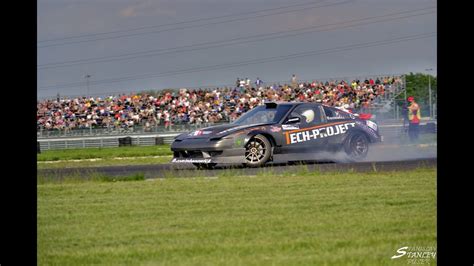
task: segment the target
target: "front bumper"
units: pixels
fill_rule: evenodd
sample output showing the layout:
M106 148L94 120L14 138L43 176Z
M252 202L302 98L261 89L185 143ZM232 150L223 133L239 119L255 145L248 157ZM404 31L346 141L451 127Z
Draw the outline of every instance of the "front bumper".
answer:
M171 146L171 150L173 151L173 155L172 163L220 163L218 164L227 163L244 163L245 148L241 147L235 147L234 143L232 138L218 140L216 141L211 141L208 139L193 139L191 138L178 141L174 141Z

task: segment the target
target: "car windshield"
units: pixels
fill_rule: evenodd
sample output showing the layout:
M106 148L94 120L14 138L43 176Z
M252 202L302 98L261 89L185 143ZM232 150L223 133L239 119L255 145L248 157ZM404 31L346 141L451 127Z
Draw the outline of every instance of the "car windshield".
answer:
M233 122L233 124L242 125L260 124L267 123L275 123L279 122L282 118L288 111L291 107L291 105L279 105L275 107L268 107L265 105L261 105L256 107L249 111Z

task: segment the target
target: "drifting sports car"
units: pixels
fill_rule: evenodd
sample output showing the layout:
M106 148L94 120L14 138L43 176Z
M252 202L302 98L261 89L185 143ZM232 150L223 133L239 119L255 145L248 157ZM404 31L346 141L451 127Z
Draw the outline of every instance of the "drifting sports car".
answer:
M317 103L267 103L252 109L230 124L204 128L190 133L181 134L177 136L171 146L174 156L171 163L192 163L199 168L213 168L216 164L229 163L241 163L251 167L260 166L271 161L304 161L312 158L310 154L317 152L342 152L349 161L360 161L366 157L370 143L380 142L382 138L379 133L377 124L366 117L360 117L349 112Z

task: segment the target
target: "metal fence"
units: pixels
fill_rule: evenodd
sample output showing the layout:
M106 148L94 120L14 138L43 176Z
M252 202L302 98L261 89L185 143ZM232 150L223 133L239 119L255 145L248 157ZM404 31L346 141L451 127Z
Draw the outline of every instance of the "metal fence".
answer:
M160 144L171 144L175 136L179 135L181 133L172 133L170 134L158 134L142 135L130 136L126 135L118 136L83 137L67 138L56 138L38 139L39 145L41 151L48 150L70 149L79 148L94 148L117 147L121 146L120 141L129 138L131 139L130 145L135 146L152 146Z
M184 132L196 130L205 127L214 126L223 124L227 124L229 122L221 122L217 123L183 124L174 124L170 126L166 127L162 125L146 127L142 125L136 125L131 127L123 128L117 128L113 127L107 128L88 128L84 129L62 130L55 129L51 130L47 130L41 129L37 131L37 138L47 138L70 137L100 136L134 135L143 134L150 134L169 133Z
M427 98L420 98L422 99L417 99L417 102L420 107L421 118L430 116L430 110L429 99ZM406 100L402 99L398 99L394 100L394 106L393 113L395 118L398 119L403 119L404 114L403 109L402 107L405 102L406 104ZM431 105L431 111L432 119L436 119L437 117L437 103L435 100Z

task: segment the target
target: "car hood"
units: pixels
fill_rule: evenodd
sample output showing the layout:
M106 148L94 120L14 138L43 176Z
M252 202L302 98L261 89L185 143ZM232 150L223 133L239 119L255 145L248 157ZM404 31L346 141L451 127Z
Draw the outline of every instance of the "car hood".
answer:
M236 132L254 127L269 125L275 123L264 123L262 124L239 125L232 124L228 124L208 127L186 133L179 135L176 139L200 139L219 137L223 137Z

